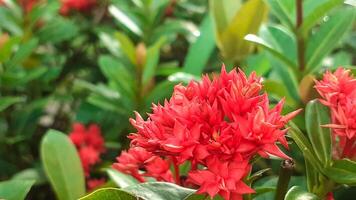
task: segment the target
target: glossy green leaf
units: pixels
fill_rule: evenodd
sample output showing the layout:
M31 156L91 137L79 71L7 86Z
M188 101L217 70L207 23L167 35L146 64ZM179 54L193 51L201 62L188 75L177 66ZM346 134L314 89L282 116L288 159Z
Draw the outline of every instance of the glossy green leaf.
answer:
M145 65L143 72L142 79L142 83L143 85L147 85L152 78L154 77L157 66L159 62L160 54L160 49L165 42L167 40L164 38L160 38L154 45L148 48L147 53Z
M260 26L265 19L267 15L267 7L262 0L250 0L245 3L240 8L233 18L231 22L228 26L224 31L216 31L217 39L217 45L221 51L222 55L227 59L234 61L240 61L248 55L253 49L253 45L249 42L244 40L244 37L248 34L254 34L258 32Z
M108 8L110 14L122 25L133 33L140 36L141 34L142 36L142 31L135 21L130 18L125 12L116 6L112 5Z
M162 182L146 182L148 183L144 183L131 186L121 189L145 200L166 200L171 199L178 200L182 200L186 198L197 191L179 186L172 183Z
M319 182L318 178L319 174L313 166L308 159L305 159L306 177L307 181L307 185L308 191L313 192L318 187L319 183Z
M41 145L41 157L45 172L59 200L73 200L77 199L85 194L85 180L83 171L80 160L74 145L68 137L62 133L58 131L53 130L49 130L46 134L42 140Z
M324 57L333 50L333 49L343 37L343 36L347 31L353 23L356 13L355 9L346 9L346 8L329 17L331 18L321 25L319 31L310 37L308 42L306 56L306 60L307 62L306 67L307 73L312 73L318 70L321 66L321 62Z
M276 59L273 55L268 52L267 57L269 58L270 64L271 65L276 77L271 77L271 79L275 79L280 80L281 84L282 82L288 90L287 90L289 94L296 102L300 102L301 100L299 93L298 76L297 76L295 71L294 71L290 68L286 67L280 60Z
M325 175L334 181L341 184L345 184L356 185L356 162L348 159L343 159L339 160L335 160L332 166L325 169Z
M175 82L187 84L191 81L194 80L199 81L200 79L200 77L192 75L192 74L182 72L179 72L172 74L169 76L168 75L168 80L172 82Z
M23 200L25 199L27 194L30 190L35 181L32 180L10 180L8 181L0 182L0 199L13 200Z
M187 40L190 41L195 41L196 37L200 36L200 32L198 27L193 23L187 20L171 19L170 20L166 20L163 24L153 30L153 34L150 37L151 41L156 41L160 38L163 37L167 37L170 42L172 42L176 40L176 38L177 34L181 34L185 36L186 36Z
M10 106L17 103L23 102L25 99L22 97L12 97L9 96L5 97L0 97L0 112L1 112Z
M327 108L321 104L318 100L313 100L308 103L306 107L305 122L306 120L306 128L309 139L319 160L322 162L325 167L330 165L331 161L332 150L331 143L331 133L329 128L322 128L321 125L329 124L330 122L329 112Z
M131 194L116 188L101 188L103 189L99 189L89 194L84 197L80 198L80 200L137 200L137 198L132 195Z
M277 99L285 98L287 104L294 107L298 105L298 102L290 95L287 87L283 84L279 82L271 80L267 80L263 82L264 88L270 95L274 95L277 96Z
M293 4L295 4L295 0L282 0L284 1L278 0L266 0L266 1L271 9L272 13L284 24L291 30L295 29L294 28L294 23L293 12L294 8Z
M286 57L284 56L283 52L279 52L264 40L261 38L253 34L248 34L245 38L245 40L252 42L258 45L264 49L270 52L272 55L283 63L293 71L296 71L296 65L290 60Z
M123 188L134 185L139 183L136 179L129 175L125 174L122 173L116 170L112 169L106 169L107 173L111 180L115 182L118 187Z
M299 31L305 36L306 36L310 29L324 16L332 9L339 5L342 5L343 1L344 0L328 0L314 9L313 10L309 15L305 17Z
M344 0L344 3L352 6L356 7L356 1L354 0Z
M134 44L129 37L125 34L121 32L116 32L115 35L115 37L119 42L121 50L122 50L133 64L136 64L136 49Z
M14 180L33 180L35 185L39 185L47 182L47 179L42 168L29 168L24 170L23 170L15 174L12 178Z
M119 57L123 54L122 49L120 49L120 44L115 37L110 34L104 32L100 32L98 35L99 38L102 44L110 53L116 57Z
M309 163L316 169L320 171L322 171L322 167L320 162L317 158L313 148L311 144L308 140L307 138L299 129L294 123L291 122L289 123L290 129L288 132L288 136L289 134L302 152L304 156L305 159L308 159Z
M302 189L298 186L293 186L287 193L285 197L285 200L320 200L320 198L314 194L312 193L307 192Z
M203 70L209 59L211 54L215 48L215 38L213 32L213 23L210 15L206 15L200 27L200 35L197 39L189 48L188 53L185 59L183 67L183 71L189 73L193 74L198 76L202 74ZM199 52L199 56L197 56L197 52Z
M101 71L109 81L109 83L112 82L115 84L115 88L118 90L121 95L121 96L128 97L132 100L135 97L136 85L134 78L134 77L128 70L119 60L114 58L115 57L107 56L100 56L99 59L99 66L101 70Z
M264 76L270 71L271 67L268 57L266 52L262 52L262 51L256 54L250 55L249 55L245 61L246 61L247 68L245 69L245 73L248 75L254 72L259 76Z
M297 65L297 46L295 37L293 32L290 31L284 27L280 25L270 25L266 26L262 26L259 32L261 38L262 38L276 50L282 54L292 62L294 64L291 66L296 67Z

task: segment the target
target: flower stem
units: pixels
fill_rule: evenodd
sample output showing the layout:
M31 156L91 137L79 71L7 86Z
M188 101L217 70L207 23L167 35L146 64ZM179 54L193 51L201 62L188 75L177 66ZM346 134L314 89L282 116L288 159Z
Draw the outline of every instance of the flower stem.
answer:
M304 37L299 29L301 26L303 22L303 9L302 0L296 0L296 31L297 45L298 63L300 71L304 71L305 67L305 46Z
M290 179L295 165L293 160L284 160L281 164L278 182L276 191L275 200L284 200L285 195L287 192Z

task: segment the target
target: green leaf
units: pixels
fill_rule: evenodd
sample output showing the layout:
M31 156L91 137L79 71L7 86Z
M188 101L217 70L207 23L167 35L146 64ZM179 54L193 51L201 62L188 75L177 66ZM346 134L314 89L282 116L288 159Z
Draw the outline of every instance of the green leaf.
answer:
M161 46L165 43L166 39L164 38L160 38L154 45L148 48L147 53L145 65L143 72L142 79L142 85L147 85L151 79L152 79L155 74L156 68L159 62L160 54L160 50Z
M38 45L38 39L31 39L31 40L21 45L20 46L19 48L12 58L7 62L7 66L10 68L12 68L12 67L20 64L32 54L35 49Z
M331 134L329 128L322 128L321 125L329 124L330 122L329 112L327 108L321 104L318 100L313 100L308 103L306 107L305 122L306 120L306 128L309 139L319 160L322 162L324 167L329 166L331 163L332 148L331 145Z
M132 195L131 194L116 188L101 188L103 189L99 189L89 194L84 197L80 198L80 200L137 200L137 198Z
M19 23L19 19L17 19L23 17L21 16L14 16L14 13L12 13L13 9L12 8L13 8L17 7L18 8L12 1L8 1L5 3L10 3L15 6L11 8L12 9L11 10L6 7L6 6L10 6L8 4L5 6L1 6L0 9L0 19L1 23L0 24L0 28L7 31L12 34L17 36L21 36L23 33L23 31Z
M115 83L115 86L118 90L122 97L123 96L131 98L129 99L133 99L135 98L136 84L133 76L121 62L113 57L109 56L100 56L99 59L99 66L102 72L109 81Z
M42 168L29 168L24 170L23 170L15 174L12 178L14 180L33 180L35 185L39 185L45 183L47 180L45 176L44 172Z
M291 68L286 67L285 64L284 64L274 57L269 53L268 52L267 57L268 57L274 72L276 73L277 77L275 77L271 76L271 79L279 79L285 86L288 90L289 95L296 101L299 102L301 101L301 98L299 94L298 78L294 70L293 72Z
M21 38L19 37L12 37L2 45L0 49L0 63L7 61L10 57L13 49L14 49L15 45L16 45L20 42ZM7 36L3 36L1 37L5 37Z
M183 71L189 73L199 76L202 74L203 70L209 59L211 54L215 48L215 38L213 32L213 25L211 17L208 15L206 15L203 20L200 27L200 35L197 39L189 48L188 53L185 59L183 67Z
M355 9L345 9L347 8L341 10L332 16L331 15L329 20L321 25L317 33L311 36L308 42L306 56L307 63L306 66L306 73L313 73L321 67L320 63L325 56L333 50L333 49L343 37L343 36L347 31L353 23L356 13Z
M39 31L38 35L41 42L44 43L48 42L56 44L57 43L63 42L63 41L72 39L74 36L78 35L79 31L79 27L77 26L73 20L66 19L62 17L56 17L47 23L46 23L44 27Z
M0 199L13 200L24 200L27 194L30 190L35 181L31 180L10 180L8 181L0 182Z
M260 52L256 54L249 55L245 61L246 63L247 68L245 69L245 73L248 75L254 72L259 76L264 76L270 71L271 67L270 62L266 53L267 52Z
M253 50L253 45L249 42L244 40L244 37L248 34L254 34L258 32L260 26L267 16L267 7L262 0L250 0L245 3L242 6L235 15L232 20L228 27L223 31L216 31L217 40L217 45L221 51L222 55L227 59L234 61L240 61L244 58Z
M195 76L191 74L182 72L176 72L178 73L171 74L167 79L172 82L188 84L189 82L193 80L198 81L200 80L200 77L199 76Z
M293 16L293 12L292 12L294 7L292 6L295 2L295 0L266 0L266 1L271 9L271 10L276 17L291 30L295 29L294 28L294 20L292 16Z
M0 97L0 112L1 112L10 106L14 104L19 103L25 101L25 98L21 97L12 97L8 96L6 97Z
M41 145L41 157L43 164L45 172L59 200L73 200L77 199L85 194L85 180L81 162L74 145L67 136L60 132L55 130L49 130L46 134L42 140Z
M296 65L290 60L286 57L284 56L283 52L280 52L273 48L272 45L269 44L264 40L256 35L252 34L248 34L245 38L245 40L249 41L258 45L264 49L270 52L272 55L283 63L293 71L296 71Z
M111 15L126 28L132 32L133 33L139 36L142 35L142 31L135 21L130 18L127 14L116 6L112 5L108 7L108 9Z
M348 159L343 159L339 160L335 160L332 166L325 169L325 175L334 181L341 184L345 184L356 185L356 162Z
M174 86L175 84L176 86L177 82L174 82L166 80L167 81L163 81L156 85L150 93L145 96L145 109L148 110L151 106L152 103L157 103L165 98L167 98L172 94Z
M190 195L183 200L224 200L220 195L216 195L214 198L210 198L207 194L194 194Z
M298 102L290 95L288 90L286 86L283 84L279 82L271 80L267 80L263 82L264 88L264 89L272 95L276 95L278 98L276 99L280 99L284 97L286 99L286 103L291 106L294 107L298 105Z
M150 36L150 41L157 41L160 37L165 37L169 38L169 42L172 42L176 40L177 33L178 34L180 34L185 35L188 41L195 40L200 34L198 27L193 23L189 21L178 19L166 19L164 23L153 30L152 36Z
M130 186L135 185L139 183L136 179L129 175L125 174L122 173L116 170L112 169L106 169L107 173L111 180L115 182L118 187L123 188Z
M302 189L298 186L293 186L287 193L285 197L285 200L320 200L320 198L314 194L312 193L307 192Z
M308 140L305 136L294 123L291 122L289 123L290 129L288 133L292 138L302 152L304 156L305 159L308 159L309 163L315 168L321 172L322 171L323 171L319 160L317 158L314 151L312 146Z
M131 186L121 189L123 190L130 193L134 194L136 196L145 200L182 200L189 196L197 191L179 186L172 183L162 182L146 182L148 183L144 183Z
M309 14L309 15L305 17L299 31L305 36L307 36L308 33L311 28L324 16L332 9L339 5L342 5L343 1L344 0L329 0L327 1L312 10L314 11Z
M136 64L136 52L134 44L129 37L125 34L121 32L116 32L115 34L115 38L119 41L120 47L122 50L133 64Z
M319 185L319 179L318 181L319 174L313 166L308 159L305 159L306 176L307 182L308 191L313 192Z
M354 0L345 0L344 3L352 6L356 7L356 1Z
M242 4L241 0L222 0L218 1L214 0L210 0L209 2L209 6L210 12L213 18L214 25L216 29L217 32L223 32L229 25L238 11Z

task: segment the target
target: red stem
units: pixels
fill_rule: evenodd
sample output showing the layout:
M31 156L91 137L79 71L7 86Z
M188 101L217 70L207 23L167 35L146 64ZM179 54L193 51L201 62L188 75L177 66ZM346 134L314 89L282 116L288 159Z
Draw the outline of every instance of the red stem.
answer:
M302 0L296 0L296 28L297 44L298 62L299 67L300 71L303 71L305 68L305 58L304 51L305 47L304 40L302 33L298 30L302 24L303 22L303 9Z

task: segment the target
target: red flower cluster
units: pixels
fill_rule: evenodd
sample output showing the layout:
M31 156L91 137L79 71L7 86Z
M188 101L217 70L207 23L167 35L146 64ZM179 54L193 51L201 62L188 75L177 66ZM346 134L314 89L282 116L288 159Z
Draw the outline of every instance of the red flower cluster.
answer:
M315 87L321 96L320 102L329 107L331 111L331 116L332 124L324 125L333 129L334 143L338 141L338 145L334 145L338 148L334 150L337 152L335 156L339 158L345 157L353 159L356 159L356 80L351 74L350 70L346 70L342 68L338 68L334 73L327 71L324 75L322 81L316 81L316 85Z
M105 151L104 142L100 129L96 124L92 124L87 128L82 124L78 123L74 123L72 132L68 135L77 148L86 177L88 178L88 188L91 189L93 185L97 185L98 182L102 182L104 181L90 179L90 171L91 167L100 162L100 154Z
M33 8L39 1L40 0L18 0L18 2L26 13L30 12Z
M25 13L29 13L33 8L36 4L37 4L42 0L17 0L18 3L21 7ZM0 0L0 6L5 4L5 1L4 0Z
M124 173L129 174L141 182L145 182L144 176L156 178L158 181L173 182L173 177L169 168L171 166L167 160L164 160L158 156L156 156L151 153L140 147L134 147L125 152L124 150L121 154L117 159L118 163L113 164L113 168Z
M261 79L253 73L248 77L241 71L232 70L228 74L223 66L220 76L214 75L211 80L207 75L202 77L202 82L191 81L187 86L177 85L174 89L172 97L162 105L153 105L153 112L146 121L136 112L136 119L129 120L138 131L129 135L133 147L140 147L155 155L171 158L173 165L177 166L187 161L192 165L187 181L200 186L199 193L207 193L212 197L219 194L226 199L241 199L243 195L254 191L242 182L243 178L250 172L251 167L249 163L250 159L257 154L266 157L272 155L284 158L288 158L277 146L276 141L287 147L285 136L287 130L283 129L286 123L300 111L296 111L284 116L281 113L284 101L279 102L274 108L270 109L267 94L261 94L262 85ZM176 184L180 180L176 171ZM198 165L203 167L202 171L198 169ZM127 166L128 163L121 163Z
M73 11L73 10L82 12L90 10L92 7L96 5L96 0L61 0L62 4L60 11L61 14L66 15L71 11Z

